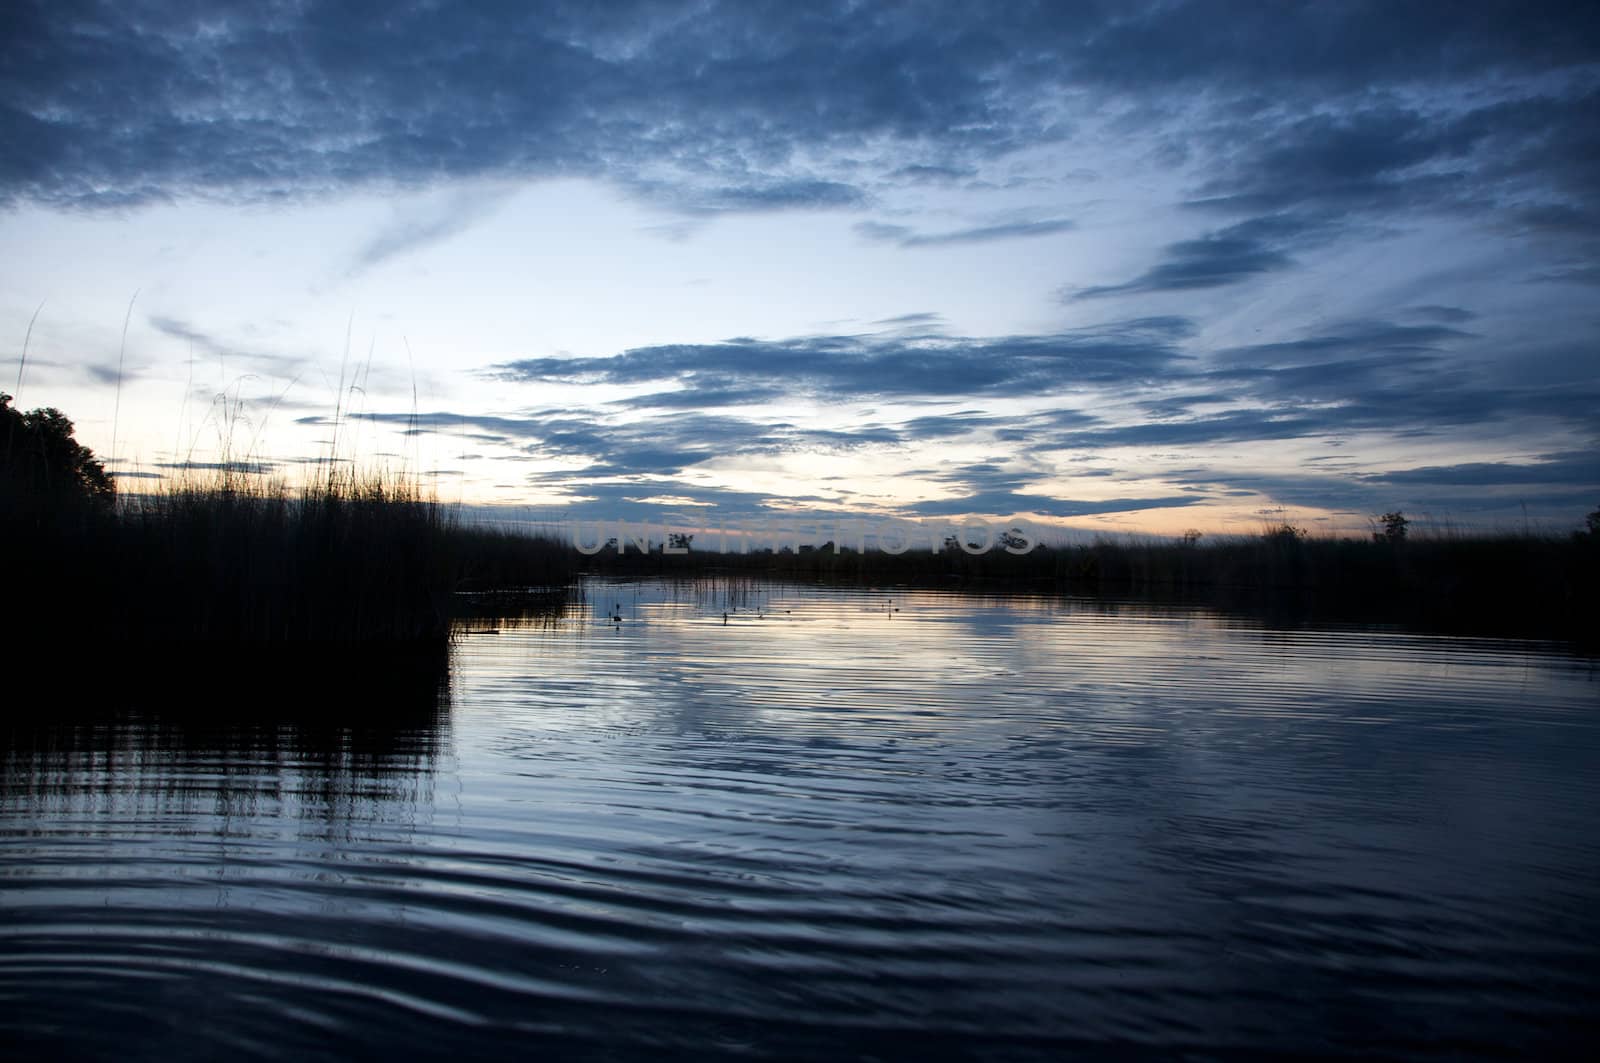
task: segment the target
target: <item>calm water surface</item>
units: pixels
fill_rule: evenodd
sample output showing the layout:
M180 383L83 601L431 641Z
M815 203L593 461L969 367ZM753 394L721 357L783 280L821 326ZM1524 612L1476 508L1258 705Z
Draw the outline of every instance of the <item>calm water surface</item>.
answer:
M1450 1058L1578 1052L1600 1032L1600 687L1594 663L1547 646L1354 631L1268 631L1205 612L1097 605L1080 600L743 585L590 584L586 604L558 622L463 635L437 705L323 704L313 684L292 712L230 723L225 691L209 714L171 714L148 691L119 712L62 704L7 723L0 791L0 1045L26 1054L119 1059L546 1053L562 1058L1060 1058L1076 1055L1224 1058L1367 1054Z

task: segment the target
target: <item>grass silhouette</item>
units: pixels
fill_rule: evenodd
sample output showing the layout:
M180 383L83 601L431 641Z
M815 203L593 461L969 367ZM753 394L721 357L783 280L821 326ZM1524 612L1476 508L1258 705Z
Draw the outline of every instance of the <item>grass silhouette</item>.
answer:
M529 589L565 585L573 574L568 552L553 545L462 525L450 510L405 476L360 471L330 460L319 465L309 482L297 488L251 472L252 462L230 460L184 471L150 492L115 499L101 465L71 437L72 423L53 410L19 414L0 400L7 421L0 428L0 541L11 570L4 612L12 644L65 639L101 648L179 641L259 647L292 644L405 646L445 642L450 637L455 591L487 587Z

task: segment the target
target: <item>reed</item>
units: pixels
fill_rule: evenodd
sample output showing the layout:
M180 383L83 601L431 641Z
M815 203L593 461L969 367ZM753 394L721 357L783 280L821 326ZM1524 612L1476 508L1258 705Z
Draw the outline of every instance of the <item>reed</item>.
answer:
M338 454L345 388L342 378L328 452L297 486L263 474L271 465L254 452L261 427L249 434L242 399L218 395L206 420L215 421L221 461L189 465L151 491L119 496L99 459L74 439L72 422L55 409L21 413L0 393L0 553L7 561L5 634L13 646L68 640L91 648L99 660L130 645L181 642L223 647L334 646L347 658L358 647L435 647L449 640L460 591L487 587L544 588L569 584L573 571L568 551L536 540L514 539L461 524L455 511L424 492L416 477L380 469L360 469ZM556 608L548 593L529 608Z
M13 638L35 641L70 639L103 649L127 643L185 642L262 647L293 644L419 646L449 639L456 591L490 583L525 587L565 584L572 574L564 551L533 541L511 541L461 526L449 508L422 494L405 476L356 471L329 462L307 483L295 488L226 462L220 468L190 471L152 492L120 498L115 505L82 492L58 491L59 481L33 476L31 465L6 478L0 500L0 541L8 558L7 625Z

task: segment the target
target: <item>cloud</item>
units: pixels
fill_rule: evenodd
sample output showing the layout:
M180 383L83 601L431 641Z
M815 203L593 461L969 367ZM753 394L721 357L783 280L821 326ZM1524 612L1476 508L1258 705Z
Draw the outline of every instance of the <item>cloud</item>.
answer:
M994 78L1019 63L1001 41L957 40L923 21L930 12L680 3L617 11L561 2L524 10L400 2L375 15L359 7L317 5L259 10L240 4L195 11L188 4L141 4L8 10L0 132L11 147L0 175L0 197L101 208L193 195L274 200L360 186L412 186L453 178L602 176L692 212L846 205L863 201L862 188L799 161L822 150L858 150L869 140L942 145L923 162L886 150L911 181L969 170L972 161L1050 132L1025 97L994 91Z
M1472 337L1470 333L1445 325L1407 325L1384 320L1343 322L1309 336L1295 340L1222 348L1213 355L1214 362L1225 365L1274 367L1324 365L1352 358L1365 360L1377 355L1389 356L1424 355L1440 351L1450 343Z
M614 401L613 405L632 408L687 408L700 409L716 407L769 404L779 402L789 396L783 387L754 385L743 386L732 380L720 383L713 378L697 380L693 386L671 391L657 392Z
M410 413L358 412L349 415L352 419L406 426L407 431L417 433L436 432L467 436L487 441L508 442L534 437L538 434L538 422L532 419L505 417L494 415L430 411ZM323 413L296 418L296 424L313 426L331 426L336 423Z
M695 444L679 427L706 431L712 448L732 442L748 450L823 442L788 427L759 427L759 418L711 418L704 411L744 404L778 407L794 399L925 402L1025 398L1034 410L1003 415L982 404L914 417L852 434L851 443L984 438L1030 451L1092 451L1115 447L1195 447L1380 433L1395 437L1458 436L1471 425L1543 425L1545 431L1600 432L1600 384L1582 374L1555 382L1500 378L1458 353L1480 337L1438 319L1465 323L1467 317L1447 307L1423 307L1409 313L1422 324L1379 319L1354 320L1266 343L1219 348L1197 347L1186 318L1135 319L1048 335L983 338L883 333L640 348L605 357L530 359L491 367L490 374L515 382L624 386L672 384L674 388L613 402L615 409L682 411L646 421L670 426L679 458Z
M987 415L976 412L967 412L945 415L933 415L914 418L897 427L910 439L925 440L966 436L986 428L1000 427L1011 423L1009 418Z
M276 463L252 461L232 461L230 462L159 462L153 463L156 468L178 470L223 471L253 475L270 475L278 467Z
M1554 92L1536 91L1522 97L1464 109L1463 101L1482 93L1446 92L1403 106L1386 100L1375 105L1352 101L1346 108L1272 109L1207 131L1212 143L1233 143L1229 153L1208 152L1212 172L1196 189L1193 206L1249 213L1293 211L1342 214L1346 220L1444 212L1479 219L1498 215L1505 224L1526 228L1533 215L1544 235L1589 239L1596 235L1584 190L1600 178L1600 118L1600 91L1579 89L1585 78Z
M918 503L907 508L914 514L920 516L956 516L970 514L1005 516L1027 513L1050 517L1065 518L1188 506L1207 501L1203 496L1188 495L1090 500L1059 499L1041 495L999 491L989 491L958 498Z
M903 437L893 428L868 425L851 431L805 427L781 420L766 420L696 412L672 412L619 421L605 414L586 414L572 411L538 412L516 417L435 411L417 414L378 412L354 413L350 418L519 447L528 453L547 458L572 458L587 462L580 474L585 481L614 476L676 476L693 467L722 457L834 452L876 445L898 445ZM322 417L305 417L298 424L327 424Z
M877 320L871 323L878 325L886 325L907 328L915 328L919 327L933 329L942 328L944 319L942 315L936 312L917 312Z
M1526 517L1576 524L1594 504L1596 481L1565 482L1559 475L1545 480L1536 476L1515 482L1502 471L1483 475L1464 466L1462 473L1446 472L1436 480L1431 472L1413 479L1393 481L1386 475L1310 469L1277 473L1259 473L1200 468L1175 471L1168 477L1179 486L1225 497L1266 497L1283 506L1333 510L1372 517L1398 508L1426 524L1430 516L1453 524L1507 520L1519 523Z
M939 517L973 515L1007 516L1025 513L1061 518L1191 505L1205 500L1200 494L1136 498L1119 498L1095 500L1063 499L1038 490L1028 490L1049 477L1049 471L1041 467L1009 461L971 463L928 472L924 475L945 483L960 493L953 497L919 502L905 508L914 516Z
M254 370L277 376L289 376L298 373L307 363L306 358L279 354L241 346L181 319L161 314L155 314L148 317L148 323L156 332L183 343L191 353L207 360L214 359L248 365Z
M446 240L491 216L509 197L509 189L475 187L457 190L435 201L413 206L404 212L397 212L395 217L371 236L356 254L352 272L359 272L405 254Z
M97 385L115 387L137 378L140 373L139 367L107 362L109 363L86 363L81 367Z
M1501 486L1560 485L1600 490L1600 458L1589 452L1567 452L1548 455L1539 461L1526 463L1482 462L1422 467L1363 476L1362 480L1367 483L1403 485L1495 487Z
M1600 285L1600 265L1583 265L1579 266L1566 266L1543 272L1528 278L1529 282L1592 285Z
M526 9L397 1L372 12L361 5L132 4L23 3L6 5L0 63L1 201L107 209L193 197L262 202L469 179L602 178L688 213L868 205L882 189L980 182L995 163L1050 145L1078 148L1111 106L1117 133L1164 137L1173 156L1192 160L1196 198L1256 214L1312 204L1331 209L1469 204L1581 206L1595 183L1597 111L1586 82L1600 50L1600 19L1580 5L1297 3L1244 12L1219 0L1090 5L1010 5L1003 11L953 3L760 5L709 0L602 7L570 0ZM1059 233L1068 223L1057 219L886 237L921 246ZM365 252L376 261L451 231L448 218L421 218L376 236Z
M786 394L859 398L866 397L1034 396L1084 386L1128 385L1157 378L1184 360L1176 345L1191 330L1187 319L1155 316L1046 335L982 338L888 334L812 336L772 341L739 337L715 344L669 345L633 349L608 357L527 359L498 365L491 370L500 379L529 383L557 381L627 385L673 381L690 391L704 386L715 394L734 386L782 389Z
M496 443L515 459L568 462L568 470L532 472L524 482L541 492L639 514L658 511L660 497L694 498L756 512L797 503L756 492L722 494L702 483L782 455L884 451L904 455L933 440L986 448L993 458L900 471L909 482L936 483L948 497L909 504L905 513L932 517L1030 512L1055 519L1183 506L1263 494L1283 504L1334 507L1358 513L1402 506L1490 513L1526 501L1537 513L1558 516L1600 481L1600 470L1582 443L1600 436L1600 386L1590 377L1554 383L1502 378L1461 353L1482 338L1459 327L1473 321L1470 312L1439 304L1404 308L1396 320L1373 318L1341 322L1257 344L1212 349L1199 341L1186 318L1144 318L1045 335L980 338L888 332L644 348L602 357L534 359L493 367L492 374L514 381L658 387L644 395L582 407L503 414L445 411L360 413L354 419ZM1444 440L1482 454L1480 440L1518 435L1573 439L1573 447L1530 460L1476 459L1450 465L1381 469L1347 451L1345 460L1274 473L1235 471L1229 467L1264 443L1311 439L1331 448L1357 434ZM1086 476L1111 484L1105 463L1076 466L1112 447L1143 450L1141 479L1163 487L1093 499L1060 496L1058 484ZM803 423L780 411L800 395L887 402L873 420L835 429ZM843 511L859 503L847 484L821 481L807 499ZM1155 472L1181 454L1206 462L1209 447L1231 455L1227 465ZM938 405L937 412L893 414L897 403ZM1014 400L1014 412L1004 413L983 395Z
M1481 73L1502 75L1556 72L1592 65L1600 39L1600 16L1555 0L1523 6L1491 3L1419 3L1398 7L1375 0L1345 4L1333 10L1315 0L1242 10L1228 0L1192 0L1188 2L1134 4L1110 17L1077 47L1074 79L1128 88L1156 84L1173 90L1198 86L1224 90L1249 86L1270 100L1301 91L1319 96L1368 91L1378 82L1424 85ZM1055 16L1066 23L1080 16L1060 12Z
M1476 313L1461 307L1437 305L1424 305L1406 308L1404 314L1432 321L1454 325L1468 322L1478 317Z
M859 236L875 242L885 242L908 248L970 244L1053 235L1073 230L1076 226L1074 222L1064 219L1049 219L1045 220L995 224L934 233L918 233L904 226L874 222L860 222L854 228Z
M1110 447L1190 447L1375 433L1399 437L1463 437L1464 430L1494 425L1541 425L1545 431L1600 434L1600 384L1590 372L1548 383L1513 373L1505 378L1460 356L1457 349L1479 337L1445 324L1410 325L1377 319L1341 323L1299 338L1204 351L1168 370L1157 387L1142 391L1136 419L1089 419L1072 410L1066 418L1034 417L1029 425L1034 445L1063 449L1102 449Z
M1152 292L1187 291L1228 286L1291 267L1295 262L1286 249L1291 246L1308 247L1324 241L1330 225L1326 222L1276 214L1253 219L1167 246L1165 260L1135 279L1116 285L1094 286L1063 294L1074 299Z

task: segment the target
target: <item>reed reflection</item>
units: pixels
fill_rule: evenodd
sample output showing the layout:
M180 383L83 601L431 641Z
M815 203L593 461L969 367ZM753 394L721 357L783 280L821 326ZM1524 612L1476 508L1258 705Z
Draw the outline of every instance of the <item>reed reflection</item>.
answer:
M0 773L0 809L10 835L20 830L83 837L126 837L131 834L235 836L261 834L350 839L408 829L432 812L437 764L450 750L450 660L448 647L426 647L405 655L344 650L335 669L325 660L232 662L243 674L212 660L188 666L181 681L156 684L100 676L57 683L46 697L35 695L35 714L14 715L8 727Z

